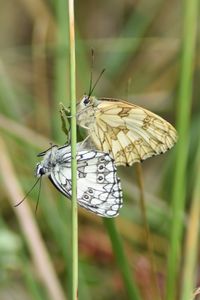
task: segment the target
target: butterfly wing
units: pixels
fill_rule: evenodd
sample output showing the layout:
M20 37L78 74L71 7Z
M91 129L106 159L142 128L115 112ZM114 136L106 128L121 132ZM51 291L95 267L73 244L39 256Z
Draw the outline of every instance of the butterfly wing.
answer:
M113 217L117 216L122 205L122 193L119 179L116 173L116 168L112 158L107 154L93 150L86 150L84 151L79 151L77 157L77 200L79 205L90 211L91 211L98 215L105 217ZM53 168L49 178L53 183L63 194L69 198L71 198L71 170L69 157L67 156L60 160L59 164Z
M175 128L169 123L157 115L147 110L133 104L115 99L101 98L95 113L95 121L89 127L89 133L92 140L98 149L111 154L115 161L116 165L132 165L133 163L142 161L154 155L157 155L165 152L173 146L177 140L177 134Z
M72 183L71 182L71 147L69 146L64 145L64 146L58 148L56 152L56 154L53 161L50 160L51 167L49 176L48 177L50 180L54 185L62 194L68 198L72 197L71 196Z

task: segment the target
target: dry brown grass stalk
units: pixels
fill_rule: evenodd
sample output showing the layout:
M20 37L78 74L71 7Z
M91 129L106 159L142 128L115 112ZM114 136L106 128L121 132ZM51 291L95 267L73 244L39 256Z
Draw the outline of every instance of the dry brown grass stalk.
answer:
M8 199L15 213L19 223L22 232L24 236L30 251L34 264L42 283L45 287L48 295L48 299L55 300L66 300L64 293L56 275L52 263L50 259L45 245L43 241L38 227L31 210L27 202L24 202L20 207L14 208L15 203L24 197L24 195L19 183L10 159L8 154L8 150L4 141L0 137L0 167L2 177L4 184L6 190L8 195Z

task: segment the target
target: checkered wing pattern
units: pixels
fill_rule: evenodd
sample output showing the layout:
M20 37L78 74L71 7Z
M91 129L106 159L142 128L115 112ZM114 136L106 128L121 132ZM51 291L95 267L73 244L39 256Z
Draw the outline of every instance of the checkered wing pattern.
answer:
M84 96L78 105L77 121L79 125L88 131L89 138L98 150L110 153L110 154L114 159L116 165L132 165L133 163L142 161L152 156L163 153L173 147L177 140L177 133L174 127L165 120L152 112L128 102L110 98L103 98L99 99L92 97Z
M100 216L108 218L117 216L122 205L122 194L120 180L117 176L116 169L113 159L106 153L94 150L80 150L77 154L77 200L79 205L92 212ZM71 198L72 183L71 180L71 148L68 146L59 147L55 146L44 153L43 152L44 158L42 162L38 164L36 172L37 175L42 174L42 175L47 174L49 178L58 190L63 193L66 197Z

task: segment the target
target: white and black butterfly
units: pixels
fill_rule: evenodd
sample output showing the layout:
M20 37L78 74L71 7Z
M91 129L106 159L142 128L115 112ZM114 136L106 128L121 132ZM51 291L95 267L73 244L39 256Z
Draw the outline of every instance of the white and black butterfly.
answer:
M78 143L77 145L77 200L79 205L92 212L100 216L109 218L117 216L119 214L119 210L122 206L122 193L120 180L117 176L116 169L114 161L109 154L95 150L90 150L82 149ZM39 177L47 175L56 188L68 198L71 198L72 189L71 174L71 147L66 145L61 147L54 145L49 149L39 154L38 156L44 156L43 160L37 164L36 171L36 176Z

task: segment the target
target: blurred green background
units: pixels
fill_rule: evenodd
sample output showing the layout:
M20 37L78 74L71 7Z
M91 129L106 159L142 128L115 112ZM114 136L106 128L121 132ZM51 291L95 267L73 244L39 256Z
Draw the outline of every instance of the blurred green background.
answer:
M186 83L187 106L181 104L181 79L184 71L183 62L184 45L181 41L185 38L184 33L188 31L188 36L195 34L196 18L195 9L193 13L194 24L190 27L184 17L188 6L196 1L185 1L185 8L182 1L146 0L75 1L76 26L77 90L78 100L89 88L91 65L91 47L95 52L95 59L93 77L97 78L103 68L107 69L94 91L95 96L121 98L142 106L160 115L181 130L182 152L175 147L164 155L151 158L142 164L142 179L144 183L144 194L148 222L151 233L150 239L153 249L154 273L152 269L152 257L148 249L140 202L140 189L138 185L138 166L134 165L129 168L119 168L124 196L124 205L116 221L116 225L122 240L126 258L131 270L132 279L140 294L137 298L131 297L127 293L104 222L101 218L79 208L79 299L123 299L140 299L149 300L164 299L168 279L176 277L175 294L170 300L184 298L185 279L187 274L191 280L190 292L200 284L198 241L200 187L200 157L198 147L200 132L199 38L197 34L195 56L191 58L193 69L193 74ZM58 192L47 179L43 179L38 212L34 214L39 187L36 187L26 201L17 208L13 207L35 183L34 171L37 160L36 154L48 148L51 141L63 145L67 139L61 129L59 113L59 102L69 105L69 58L67 1L37 0L2 0L0 4L0 179L1 201L0 228L0 300L54 299L59 300L70 299L70 255L71 250L70 231L70 202ZM177 274L171 274L167 258L172 240L174 210L182 219L181 225L184 235L177 240L178 249ZM184 111L181 118L181 110L185 108L185 121L188 125L185 130L177 121L184 123ZM155 292L154 281L155 276L158 284L159 296ZM177 178L183 178L182 184L176 189ZM175 200L181 203L179 207L173 204ZM179 172L177 168L177 156L179 163Z

